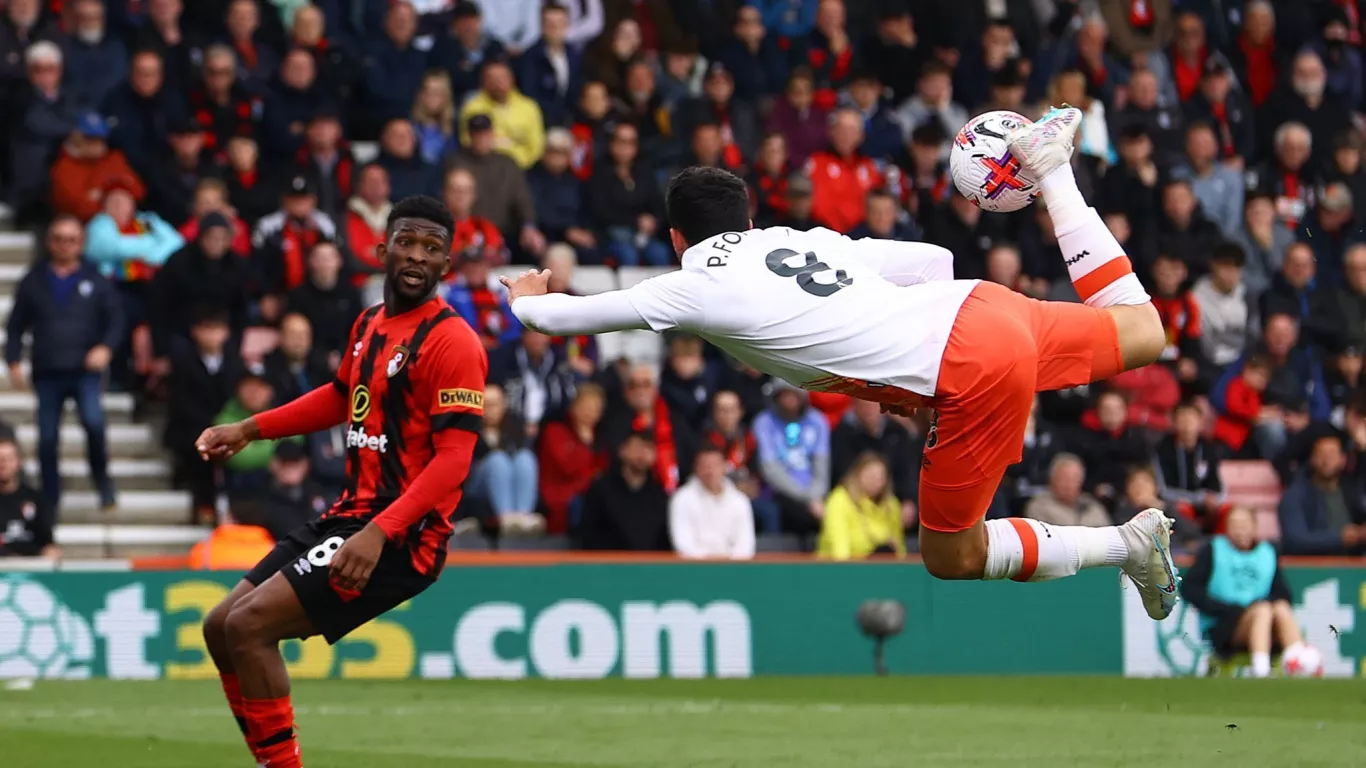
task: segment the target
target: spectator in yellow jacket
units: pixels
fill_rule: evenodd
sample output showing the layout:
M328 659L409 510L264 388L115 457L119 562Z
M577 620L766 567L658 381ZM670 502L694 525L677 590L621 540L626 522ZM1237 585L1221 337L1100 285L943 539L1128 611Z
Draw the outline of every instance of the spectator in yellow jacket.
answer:
M887 464L879 454L868 452L859 456L826 501L818 549L818 556L839 560L862 559L874 554L888 554L905 555L905 537L900 503L891 491Z
M542 112L536 102L517 90L511 69L505 61L491 61L485 64L481 77L481 89L465 103L460 116L462 146L468 146L469 140L467 127L469 118L479 114L489 115L493 125L497 150L511 156L524 171L540 160L544 152L545 134Z

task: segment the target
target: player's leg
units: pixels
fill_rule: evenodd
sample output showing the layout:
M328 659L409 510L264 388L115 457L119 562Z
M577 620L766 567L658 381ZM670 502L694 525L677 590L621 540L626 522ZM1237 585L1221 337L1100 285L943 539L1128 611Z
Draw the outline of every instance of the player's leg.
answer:
M941 363L934 420L927 437L921 473L919 550L930 574L946 579L991 579L1042 580L1071 575L1083 566L1118 565L1129 552L1114 529L1059 528L1024 519L983 520L1007 467L1020 459L1024 432L1036 390L1037 358L1030 313L1015 303L1024 300L999 286L981 283L961 306Z
M1276 600L1271 603L1272 609L1273 637L1272 648L1279 647L1283 653L1292 653L1298 650L1304 643L1303 635L1298 621L1294 614L1293 608L1287 600Z
M233 606L256 587L253 583L244 579L238 583L228 595L206 614L202 627L207 651L219 674L223 691L231 712L250 749L252 745L248 737L247 723L243 707L240 686L227 644L226 629L227 617Z
M319 633L304 608L294 587L282 572L278 572L238 601L231 609L225 622L226 640L240 686L249 739L257 760L269 768L298 768L301 764L295 731L288 673L278 644L283 640L309 637Z
M1274 616L1271 604L1263 600L1249 605L1239 617L1233 631L1231 645L1235 648L1245 648L1250 653L1253 677L1268 677L1271 669L1270 657Z
M221 684L231 712L237 722L249 749L256 754L254 745L249 735L239 678L232 659L227 636L227 620L233 608L259 585L307 551L318 535L310 524L292 532L243 577L229 594L205 616L202 628L207 650L219 673Z
M1059 246L1066 260L1070 278L1086 306L1102 308L1112 317L1124 370L1141 367L1157 360L1166 344L1164 329L1148 295L1133 272L1130 260L1095 210L1088 205L1077 186L1070 164L1074 137L1081 120L1081 112L1073 107L1052 110L1032 126L1021 130L1010 138L1010 146L1024 166L1040 176L1043 199L1053 223Z

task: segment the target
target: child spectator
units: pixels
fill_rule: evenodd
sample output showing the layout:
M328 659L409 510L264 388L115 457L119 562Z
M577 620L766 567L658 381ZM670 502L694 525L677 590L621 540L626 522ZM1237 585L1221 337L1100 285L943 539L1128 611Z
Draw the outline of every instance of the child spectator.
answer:
M1248 344L1250 324L1254 315L1250 312L1249 291L1242 278L1245 255L1243 248L1233 243L1224 243L1216 248L1210 258L1210 274L1198 279L1190 292L1199 313L1201 358L1215 369L1222 369L1239 358Z
M1162 497L1178 507L1184 515L1203 521L1207 530L1214 529L1222 506L1223 488L1220 476L1220 449L1201 435L1203 415L1195 401L1187 400L1178 405L1175 411L1172 433L1164 437L1157 445L1153 461L1154 477Z
M1183 290L1188 274L1187 266L1177 254L1160 253L1152 267L1154 291L1152 301L1165 329L1167 341L1159 360L1171 367L1184 388L1194 391L1200 389L1201 369L1201 319L1198 305L1188 290Z
M1248 458L1255 453L1255 447L1247 442L1254 426L1263 418L1264 412L1262 396L1267 387L1270 374L1270 365L1268 360L1260 354L1255 354L1247 359L1241 372L1229 381L1225 396L1225 408L1217 415L1213 433L1214 439L1226 447L1234 458Z
M277 441L257 439L236 453L225 464L225 480L229 490L259 489L268 482L270 461L274 453ZM228 424L247 419L272 407L274 400L274 389L269 380L248 370L238 380L234 388L235 394L224 406L212 422L216 425ZM294 437L287 440L302 442L302 437Z
M193 242L199 238L199 221L209 213L216 212L221 213L229 219L233 229L232 252L244 258L249 257L251 252L251 232L246 222L241 219L229 201L229 194L227 186L221 179L214 177L201 178L195 189L191 216L178 228L184 242Z

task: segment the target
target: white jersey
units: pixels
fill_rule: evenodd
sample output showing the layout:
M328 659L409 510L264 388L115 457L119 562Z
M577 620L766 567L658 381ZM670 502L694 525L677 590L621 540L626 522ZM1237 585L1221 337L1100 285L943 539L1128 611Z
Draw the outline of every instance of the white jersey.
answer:
M679 329L699 335L752 367L811 390L840 392L882 402L903 402L906 393L934 397L942 358L958 311L977 281L942 279L901 286L884 278L884 263L898 249L932 249L947 256L946 277L951 278L951 255L933 246L866 239L856 241L825 228L806 232L778 227L720 234L686 250L681 270L644 281L623 292L652 331Z

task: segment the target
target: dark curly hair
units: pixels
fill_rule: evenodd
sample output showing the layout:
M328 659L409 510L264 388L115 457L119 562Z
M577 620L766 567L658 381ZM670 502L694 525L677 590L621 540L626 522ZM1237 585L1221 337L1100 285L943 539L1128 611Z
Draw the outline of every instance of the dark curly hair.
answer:
M386 221L386 236L391 236L396 222L402 218L424 219L446 228L448 240L454 233L454 217L445 204L435 198L424 195L407 196L394 204Z

